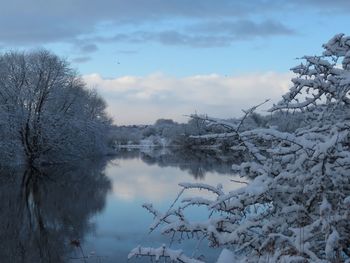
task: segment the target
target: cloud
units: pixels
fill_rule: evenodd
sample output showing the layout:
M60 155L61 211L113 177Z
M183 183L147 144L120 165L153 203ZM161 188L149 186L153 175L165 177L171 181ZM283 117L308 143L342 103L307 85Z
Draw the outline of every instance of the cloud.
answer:
M75 47L77 41L93 40L86 45L91 47L81 47L71 53L80 52L95 52L100 44L112 42L117 44L123 42L141 44L145 41L156 42L165 45L175 45L195 47L219 47L231 45L236 41L252 40L258 37L262 38L296 34L299 28L291 28L284 22L297 20L304 21L300 16L306 16L319 12L327 12L332 14L343 14L350 9L350 2L343 0L328 1L322 0L291 1L265 0L237 1L227 0L216 1L208 0L172 0L168 1L160 0L128 0L105 0L97 1L75 0L55 0L49 1L27 0L3 1L0 10L0 45L11 48L15 47L40 46L55 43L67 43ZM281 13L286 14L286 20L281 23ZM329 16L321 17L325 23L329 21ZM307 23L316 23L310 18ZM296 27L299 23L293 23Z
M124 34L130 39L137 33L125 27L137 28L144 33L137 38L152 40L165 44L189 44L196 46L204 46L208 43L222 45L222 42L227 42L224 36L211 37L206 34L200 35L181 32L167 25L168 22L182 21L179 23L189 25L195 21L239 20L255 14L269 14L279 6L277 1L267 1L259 0L243 2L239 1L223 0L219 2L208 0L180 0L174 1L152 0L147 1L139 0L122 1L106 0L101 1L69 0L54 1L20 0L2 2L0 13L0 42L7 45L40 45L59 42L74 43L78 39L94 36L104 28L114 31L118 28L120 37ZM253 31L257 33L260 25L264 28L272 26L265 24L259 25L251 22L252 29L249 34L253 35ZM243 24L232 22L237 31L244 35L245 29L238 30L239 26L248 27ZM151 30L147 31L145 28L157 28L161 26L165 27L162 31L156 32ZM280 27L275 29L275 33L283 31L287 31ZM271 28L263 31L267 36L271 32Z
M98 50L98 47L94 44L84 44L79 47L81 52L84 53L90 53L94 52Z
M331 12L334 16L334 12L341 13L348 12L350 9L350 2L347 0L334 0L331 2L327 0L298 0L294 2L295 6L298 6L303 5L307 8L308 7L314 8L313 9L318 11Z
M166 30L157 32L151 31L137 31L131 32L127 34L117 34L112 37L108 38L98 38L95 40L101 43L110 42L120 43L124 42L136 44L148 42L155 42L160 43L164 45L179 46L206 47L221 46L227 46L232 42L232 38L228 36L203 35L199 35L180 32L176 30Z
M225 33L231 35L235 39L245 39L251 37L263 37L277 35L288 35L295 34L295 31L287 27L281 23L271 20L265 20L260 23L248 20L244 20L232 21L228 20L220 21L213 20L213 21L201 23L190 27L190 32L202 32L206 34L220 34Z
M0 15L3 19L8 19L15 14L17 20L27 21L31 18L43 22L51 17L51 22L66 24L81 25L91 26L91 24L96 25L96 22L116 22L120 24L134 24L143 23L146 21L158 21L168 17L177 18L191 18L244 17L250 13L269 11L273 6L275 1L269 1L257 0L244 2L227 0L222 0L218 3L210 0L194 0L190 1L184 0L169 1L157 0L132 0L124 1L106 0L96 1L76 0L73 2L70 0L50 1L24 0L15 0L2 3ZM23 22L18 21L17 24L23 24ZM66 19L60 21L59 18ZM44 23L41 27L45 27Z
M87 56L80 56L82 57L77 57L72 59L71 61L74 63L79 63L77 64L84 63L85 63L91 60L91 57Z
M196 112L224 118L239 117L242 113L241 109L246 109L259 103L268 98L272 99L271 104L266 105L264 109L271 106L272 102L277 102L284 93L287 92L290 84L291 73L264 72L262 73L253 73L235 76L224 76L216 74L202 75L197 75L179 78L157 73L143 77L131 76L125 76L112 79L104 79L98 74L85 75L84 78L89 87L95 87L106 100L108 104L108 111L114 118L117 124L124 124L153 123L159 118L171 118L177 121L187 121L186 115Z
M228 46L237 41L248 40L258 38L256 37L264 38L281 35L292 35L297 33L294 30L287 27L281 23L270 20L266 20L261 22L256 22L248 20L240 20L234 21L227 20L223 21L211 21L199 22L185 26L184 28L179 27L165 30L155 31L151 31L139 30L126 33L118 33L109 37L94 37L85 39L87 42L104 43L124 43L124 42L136 44L148 42L156 42L164 45L181 46L200 47L205 48L209 47Z

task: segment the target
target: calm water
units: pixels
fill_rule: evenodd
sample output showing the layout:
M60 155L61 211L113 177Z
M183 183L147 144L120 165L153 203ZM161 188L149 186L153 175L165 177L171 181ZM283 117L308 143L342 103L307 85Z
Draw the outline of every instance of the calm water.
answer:
M221 183L229 190L240 186L230 181L234 176L229 172L233 159L220 157L210 153L197 153L179 152L175 153L155 152L146 154L133 151L122 153L111 160L89 161L73 164L50 167L39 170L29 169L2 169L0 179L1 185L0 254L1 262L84 262L80 257L89 255L85 262L127 262L127 256L131 249L138 245L158 247L164 244L169 245L170 237L160 235L159 230L148 234L148 227L152 221L152 216L140 206L144 203L153 203L156 208L165 212L176 197L179 190L178 182L202 182L215 185ZM204 241L195 255L204 255L207 262L213 262L220 251L208 248ZM190 256L195 249L198 241L190 240L179 243L174 241L171 248L182 249ZM197 208L187 212L192 220L206 219L207 210ZM150 262L148 258L130 260L132 262ZM80 242L80 247L75 246L76 242ZM198 193L192 192L186 195L194 195Z

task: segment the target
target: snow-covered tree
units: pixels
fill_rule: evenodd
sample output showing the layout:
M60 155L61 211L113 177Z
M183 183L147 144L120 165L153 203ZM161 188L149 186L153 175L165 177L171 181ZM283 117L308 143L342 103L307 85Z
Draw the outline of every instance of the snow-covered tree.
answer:
M161 227L163 234L172 234L181 237L181 233L208 238L211 246L227 248L243 262L350 262L350 82L350 37L339 34L323 45L324 51L321 56L305 56L302 63L291 70L297 75L292 79L293 85L281 101L272 107L270 111L301 112L306 125L293 132L285 132L272 128L260 128L242 131L242 123L256 108L249 109L238 125L207 117L198 117L210 124L224 125L230 131L215 136L236 136L240 148L251 154L249 160L233 167L242 176L247 176L251 179L249 183L234 191L224 192L221 186L213 186L202 184L181 183L181 193L189 189L204 189L214 194L212 199L200 197L183 199L181 204L172 207L165 213L160 212L150 205L143 206L156 218L150 229ZM212 215L208 220L201 222L192 222L184 216L184 210L193 205L206 206Z
M18 160L25 160L30 163L42 160L48 161L50 159L80 157L103 152L106 145L104 134L110 125L110 121L105 112L105 102L93 91L87 89L81 79L66 61L45 50L39 50L31 53L10 52L0 55L0 131L1 161Z

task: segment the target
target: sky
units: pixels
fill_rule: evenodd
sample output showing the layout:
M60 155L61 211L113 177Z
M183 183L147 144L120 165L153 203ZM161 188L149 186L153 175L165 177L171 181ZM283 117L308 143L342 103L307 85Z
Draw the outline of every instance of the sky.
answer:
M349 34L350 22L350 0L295 0L291 1L273 0L254 0L246 1L224 0L31 0L3 1L0 11L0 51L46 48L67 59L87 83L88 88L95 88L107 102L109 114L117 125L136 124L150 124L161 118L171 118L179 122L186 122L188 114L197 113L222 118L240 117L243 111L267 99L271 101L261 109L262 114L288 90L292 75L288 69L300 63L300 58L304 55L316 55L322 53L322 44L338 33Z

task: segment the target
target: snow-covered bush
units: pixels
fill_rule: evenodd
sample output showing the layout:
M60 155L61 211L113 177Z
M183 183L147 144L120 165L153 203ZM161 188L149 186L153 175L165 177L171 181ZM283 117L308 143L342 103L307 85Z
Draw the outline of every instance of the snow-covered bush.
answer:
M194 116L203 120L210 124L215 123L229 128L229 132L217 136L236 136L240 147L251 155L250 160L233 167L242 176L247 176L252 179L249 184L237 190L225 193L220 186L216 187L208 185L183 183L181 193L189 189L205 189L213 194L213 200L200 197L183 199L180 205L171 207L167 212L161 213L152 206L145 205L146 209L153 214L155 219L150 229L162 227L162 233L178 236L182 233L207 238L211 246L229 249L236 257L240 257L243 262L350 262L350 113L350 38L339 33L323 46L325 50L321 56L305 56L302 63L291 70L297 75L292 79L292 87L279 103L272 107L270 111L296 111L301 113L306 124L292 133L280 131L274 128L260 128L242 131L241 124L254 109L248 110L241 123L234 124L211 118ZM183 210L194 205L206 206L213 214L208 220L194 223L185 218Z

